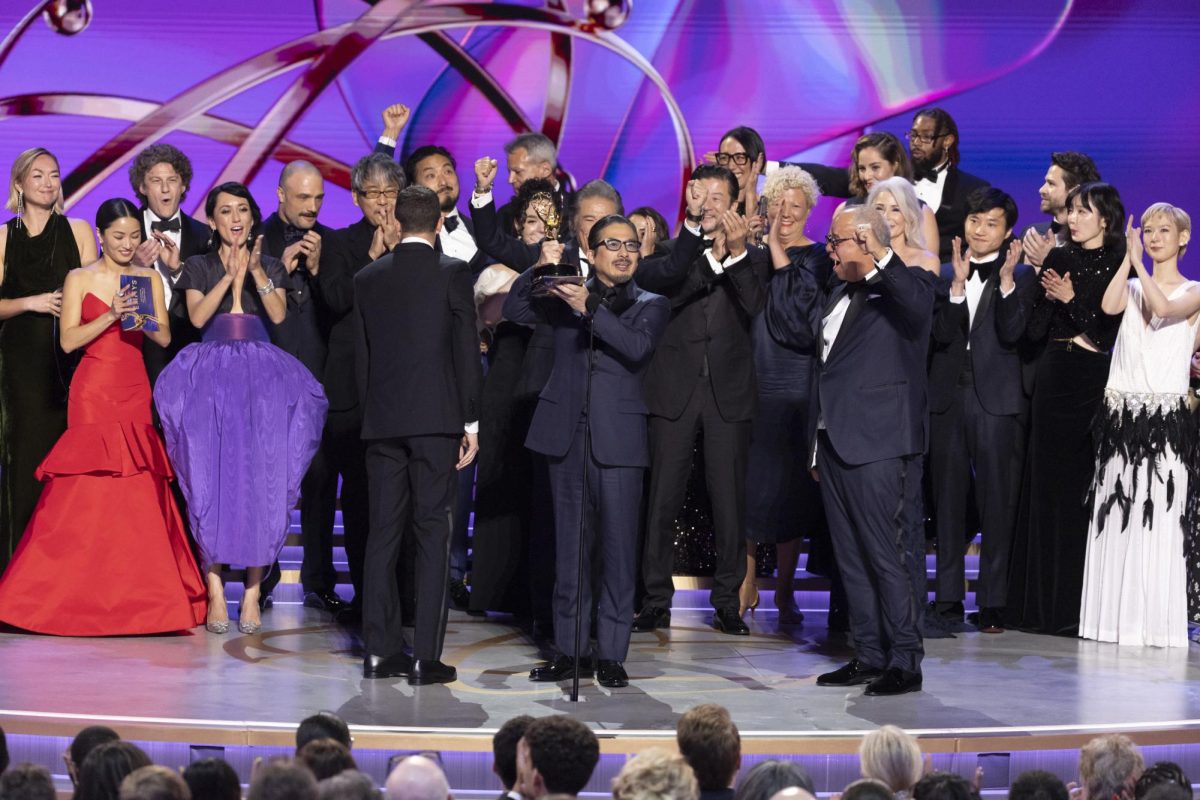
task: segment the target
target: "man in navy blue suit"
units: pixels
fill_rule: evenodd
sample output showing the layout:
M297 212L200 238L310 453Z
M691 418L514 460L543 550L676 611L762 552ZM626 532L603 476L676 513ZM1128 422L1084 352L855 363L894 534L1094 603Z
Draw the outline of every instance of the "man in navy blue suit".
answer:
M579 622L587 626L592 605L594 571L588 556L579 570L580 550L600 558L595 651L598 683L612 689L629 684L623 665L632 629L637 553L637 537L644 469L648 466L647 409L642 394L642 377L671 314L668 299L639 289L633 280L641 247L633 224L616 213L594 223L585 242L594 274L585 286L561 283L544 299L532 297L532 269L515 279L504 307L504 318L520 323L546 322L554 328L554 367L539 400L525 445L548 458L555 517L556 565L553 611L557 659L530 672L531 681L556 681L592 675L591 658L573 659ZM557 243L545 243L544 249L562 249ZM576 599L581 598L583 616L577 612ZM592 648L584 641L579 652L586 653Z
M909 269L885 243L890 239L886 222L873 208L846 209L834 219L826 244L841 284L807 302L811 313L794 325L800 345L814 346L820 357L812 395L813 459L838 564L845 584L856 657L840 669L818 676L818 686L867 685L867 695L888 695L920 690L923 646L917 620L924 605L911 580L913 560L922 550L914 539L924 534L916 516L921 512L922 457L927 445L926 355L929 343L936 277L921 269ZM774 333L779 327L768 317Z

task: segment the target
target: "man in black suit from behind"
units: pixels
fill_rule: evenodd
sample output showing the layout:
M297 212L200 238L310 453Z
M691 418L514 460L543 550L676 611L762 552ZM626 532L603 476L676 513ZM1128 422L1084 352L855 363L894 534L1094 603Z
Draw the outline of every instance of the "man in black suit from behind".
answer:
M505 790L495 800L522 800L522 795L516 790L517 774L517 752L519 743L528 727L535 719L530 715L519 715L509 719L500 726L492 740L493 760L492 771L500 780Z
M333 230L317 222L325 194L323 178L317 167L307 161L297 160L289 163L281 170L277 187L278 209L262 222L263 252L281 260L286 268L287 316L271 333L273 343L302 362L319 381L324 379L330 320L318 282L322 262L329 260L336 245ZM303 478L301 489L301 527L304 558L301 569L305 606L325 610L335 614L346 609L346 603L335 591L330 534L323 526L329 504L336 501L330 497L329 478L319 457ZM277 562L263 582L260 605L270 605L270 594L279 581L280 573Z
M143 355L151 387L167 363L185 346L199 340L199 333L189 321L184 292L175 292L172 288L182 273L182 266L186 259L207 250L211 231L208 225L187 215L180 208L192 181L192 165L186 155L171 145L155 144L141 151L130 166L129 177L132 188L141 203L143 242L135 252L135 262L140 266L157 269L162 275L171 333L171 344L164 349L146 337L143 343Z
M303 576L305 586L326 586L331 593L337 579L331 559L308 558L309 552L331 552L334 515L338 499L337 482L341 475L341 504L346 558L356 596L351 611L341 618L350 622L360 615L363 591L362 572L369 525L365 446L361 438L362 414L355 378L354 278L361 269L390 252L400 241L401 231L394 213L396 198L405 185L403 172L390 157L374 153L359 160L351 170L352 201L363 212L360 220L333 233L338 245L327 252L317 280L329 316L328 351L322 380L330 403L320 447L310 469L309 493L303 497L302 523L314 542L306 547L305 567L322 573Z
M906 133L914 172L914 185L918 197L934 211L939 233L939 258L944 263L949 263L952 238L961 235L966 214L966 198L975 190L989 185L987 181L960 169L959 133L955 120L944 109L932 107L919 110L914 116L911 129ZM817 179L823 194L838 197L850 197L849 170L816 164L798 163L800 167L809 172ZM779 162L767 162L767 172L771 171Z
M1003 629L1002 612L1007 603L1007 574L1027 434L1022 421L1030 401L1023 388L1019 346L1037 286L1033 268L1020 263L1021 245L1011 238L1018 210L1011 196L996 188L977 189L967 200L966 245L956 238L952 264L942 266L941 298L933 320L929 376L931 423L929 462L937 530L937 571L935 611L950 623L962 623L968 498L973 481L982 530L982 547L976 593L981 631L996 633Z
M689 187L689 223L698 224L705 238L703 252L681 265L678 259L650 259L639 268L638 282L643 288L667 296L671 305L671 320L649 368L644 392L650 415L651 472L642 571L645 596L633 630L646 631L669 626L673 584L674 521L682 507L691 470L697 430L703 433L707 490L712 503L716 563L710 600L714 610L713 627L728 634L749 635L749 630L739 612L739 592L746 570L746 541L744 532L745 476L757 391L750 336L751 320L764 307L769 258L764 248L747 246L748 224L734 209L739 189L734 175L724 167L704 165L694 169ZM672 247L677 250L689 234L682 234Z
M455 681L456 670L440 661L447 613L448 544L456 501L456 471L469 465L476 456L480 389L482 381L470 271L466 263L437 253L433 246L442 220L437 195L426 187L408 187L398 196L395 214L405 236L392 252L363 269L354 277L357 338L356 372L363 415L362 437L366 440L370 506L370 529L365 559L363 621L366 679L405 676L412 685ZM402 538L407 531L416 538L416 615L412 658L405 652L396 569Z
M798 303L808 296L809 316L794 314L793 340L772 319L774 304L768 304L768 324L774 335L794 346L814 348L819 355L810 415L815 466L837 560L846 589L855 656L847 665L818 677L817 685L842 687L867 683L870 696L920 691L923 647L918 621L925 605L914 589L912 560L922 551L913 540L924 535L916 518L921 509L922 462L928 439L927 374L926 369L936 278L920 268L909 269L885 243L889 240L887 224L878 212L861 206L836 215L826 242L839 283L829 292L797 293Z

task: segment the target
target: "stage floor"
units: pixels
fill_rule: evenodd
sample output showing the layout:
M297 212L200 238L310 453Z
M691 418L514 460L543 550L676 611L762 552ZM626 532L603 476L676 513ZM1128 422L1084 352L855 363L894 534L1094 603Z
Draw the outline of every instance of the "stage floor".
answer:
M593 726L620 736L653 731L670 736L681 713L700 701L727 705L743 733L793 737L853 735L889 723L938 736L1083 731L1093 728L1179 729L1200 718L1200 648L1146 649L1010 632L999 635L959 634L957 638L926 641L925 691L898 697L870 698L852 690L816 687L815 676L845 662L850 651L826 635L824 613L810 613L804 626L779 629L775 613L761 609L750 621L752 636L732 637L708 628L709 611L676 609L671 630L634 635L627 665L631 686L611 691L585 681L578 705L565 699L566 684L532 684L526 674L540 659L531 640L501 617L475 618L452 611L443 658L458 667L459 681L447 686L410 687L402 680L363 680L359 643L322 613L292 605L278 605L263 617L267 630L255 636L193 634L142 638L74 639L0 633L0 713L11 731L15 715L30 722L56 717L156 722L170 724L287 730L311 712L332 709L354 725L481 733L518 714L571 713Z

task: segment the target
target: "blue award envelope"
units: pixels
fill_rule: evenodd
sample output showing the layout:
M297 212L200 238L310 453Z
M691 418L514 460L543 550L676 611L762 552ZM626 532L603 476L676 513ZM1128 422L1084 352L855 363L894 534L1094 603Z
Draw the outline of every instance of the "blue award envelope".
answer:
M137 301L136 311L124 314L121 319L121 326L122 330L158 331L158 323L155 314L151 280L146 276L120 275L120 288L133 295Z

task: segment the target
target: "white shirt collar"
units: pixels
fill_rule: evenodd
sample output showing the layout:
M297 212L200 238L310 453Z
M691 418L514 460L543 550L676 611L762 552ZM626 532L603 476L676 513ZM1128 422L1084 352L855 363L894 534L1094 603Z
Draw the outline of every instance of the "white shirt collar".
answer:
M434 245L424 238L417 236L402 237L401 244L412 243L418 243L423 244L433 249Z
M981 257L972 256L968 259L972 263L987 263L995 260L999 252L998 249Z

